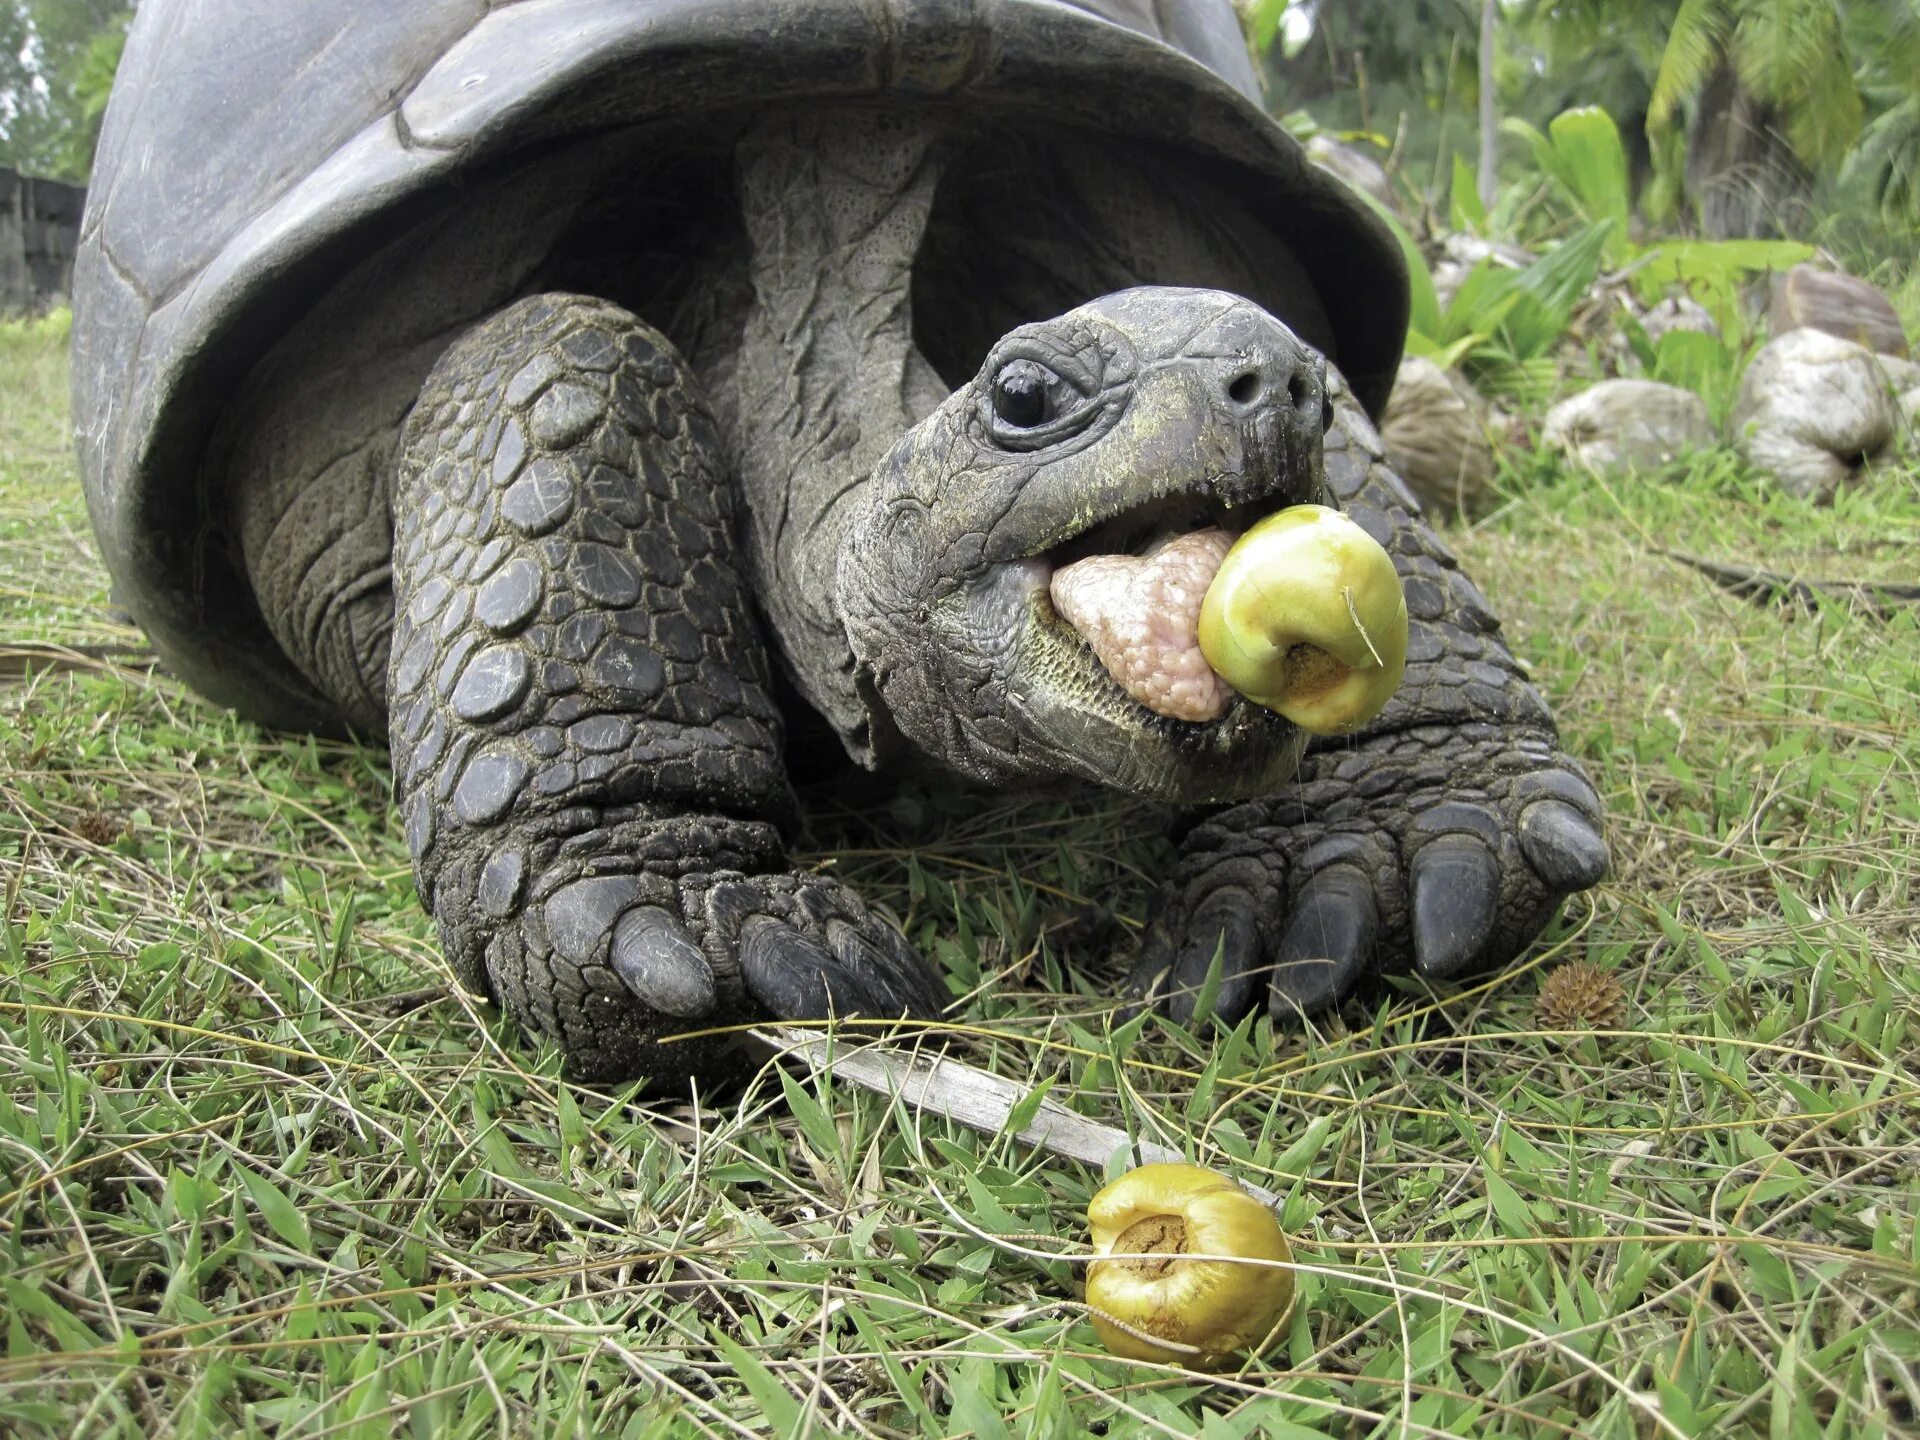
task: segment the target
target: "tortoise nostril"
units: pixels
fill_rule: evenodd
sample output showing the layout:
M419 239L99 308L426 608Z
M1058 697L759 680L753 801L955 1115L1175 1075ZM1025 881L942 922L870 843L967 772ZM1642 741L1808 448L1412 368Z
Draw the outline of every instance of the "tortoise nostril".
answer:
M1303 373L1296 373L1289 382L1289 396L1295 408L1305 411L1319 398L1309 377Z
M1249 370L1236 376L1228 385L1227 392L1231 400L1239 405L1249 405L1259 398L1262 389L1261 378L1257 371Z

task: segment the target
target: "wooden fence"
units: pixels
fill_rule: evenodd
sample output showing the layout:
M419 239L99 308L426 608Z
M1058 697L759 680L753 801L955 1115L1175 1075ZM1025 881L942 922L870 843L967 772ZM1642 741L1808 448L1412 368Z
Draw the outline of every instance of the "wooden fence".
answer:
M10 169L0 168L0 314L35 313L67 298L85 198L84 188L21 175Z

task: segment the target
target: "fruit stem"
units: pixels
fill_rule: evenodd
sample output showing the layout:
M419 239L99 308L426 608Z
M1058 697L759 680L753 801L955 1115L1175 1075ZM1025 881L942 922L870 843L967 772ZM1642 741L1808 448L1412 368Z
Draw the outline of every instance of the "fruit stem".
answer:
M1352 586L1342 586L1341 592L1351 619L1365 642L1376 666L1385 667L1385 662L1377 649L1365 624L1359 614L1353 598Z

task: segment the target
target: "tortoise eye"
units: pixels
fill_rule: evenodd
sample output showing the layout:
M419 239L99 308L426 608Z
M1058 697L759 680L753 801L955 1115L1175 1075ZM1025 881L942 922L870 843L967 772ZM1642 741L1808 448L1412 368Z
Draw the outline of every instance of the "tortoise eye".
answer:
M1078 351L1018 333L983 368L975 412L993 446L1010 453L1033 453L1073 440L1124 397L1113 386L1103 382L1098 355L1088 356L1084 344Z
M1019 358L1003 366L995 376L992 387L992 401L995 414L1006 425L1019 429L1029 429L1042 424L1053 417L1052 395L1062 383L1060 377L1048 368L1030 359Z

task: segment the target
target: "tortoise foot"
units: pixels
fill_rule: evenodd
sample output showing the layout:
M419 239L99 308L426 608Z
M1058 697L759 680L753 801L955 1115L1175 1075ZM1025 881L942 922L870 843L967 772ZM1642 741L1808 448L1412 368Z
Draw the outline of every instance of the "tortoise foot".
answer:
M1598 884L1609 863L1599 799L1576 764L1544 737L1503 735L1471 741L1456 729L1439 727L1378 736L1309 757L1298 779L1273 797L1229 809L1199 824L1184 839L1180 863L1159 896L1128 992L1183 1023L1210 1016L1232 1024L1263 1000L1277 1020L1309 1016L1336 1005L1373 971L1410 969L1437 982L1504 964L1519 954L1549 921L1566 895Z
M524 1028L554 1040L565 1052L570 1076L608 1081L642 1074L723 1073L733 1062L731 1027L768 1020L936 1018L948 997L929 969L892 923L870 911L853 892L835 880L791 867L769 827L705 816L634 814L600 821L591 832L536 846L537 875L517 885L495 865L481 867L472 903L443 907L442 928L450 953L482 956L483 985Z
M784 846L794 811L764 644L735 560L734 500L695 378L665 339L617 306L555 294L520 301L465 333L436 364L406 425L393 507L395 620L387 691L396 785L422 898L434 913L454 976L566 1051L570 1073L599 1080L724 1068L727 1041L673 1037L766 1018L938 1013L941 991L898 933L835 881L794 870Z

